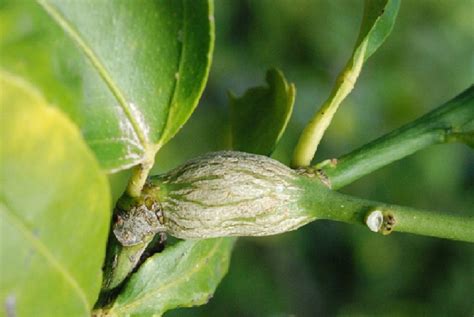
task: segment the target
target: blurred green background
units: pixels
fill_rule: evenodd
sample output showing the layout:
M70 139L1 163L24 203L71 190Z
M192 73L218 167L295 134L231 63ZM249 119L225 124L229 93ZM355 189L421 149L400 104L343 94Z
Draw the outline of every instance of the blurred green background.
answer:
M474 248L470 244L396 233L386 237L370 233L366 228L323 221L318 221L297 231L274 237L252 239L243 237L237 242L229 272L209 304L201 307L175 310L165 316L472 316L474 312ZM362 2L353 0L339 1L290 0L228 1L215 2L216 42L213 64L205 94L197 110L183 129L159 154L154 173L165 171L198 154L229 147L229 116L226 93L229 89L240 96L248 87L263 84L266 69L275 66L283 70L289 81L296 83L297 93L294 115L273 157L287 164L299 134L317 106L326 98L337 74L348 58L356 38L362 13ZM343 104L320 147L316 160L339 156L431 110L471 85L474 78L474 4L471 0L441 1L403 1L392 35L365 66L354 91ZM474 152L465 146L454 144L433 147L386 167L345 188L344 192L376 200L435 210L474 212Z
M166 316L467 316L474 316L474 248L471 244L397 233L386 237L374 234L365 228L326 221L317 221L296 231L275 237L255 238L240 238L236 244L230 270L207 306L171 311ZM299 0L219 0L215 2L216 40L213 64L205 93L196 111L178 135L159 152L153 174L164 172L199 154L229 148L229 111L227 101L228 89L240 96L247 88L263 84L266 69L277 66L297 88L296 102L292 119L274 155L276 159L288 164L299 134L315 110L326 99L337 75L350 55L362 15L363 1ZM416 118L455 96L474 82L474 2L470 0L449 0L433 1L402 1L397 23L392 33L382 46L367 62L353 92L341 107L318 150L317 161L342 155ZM474 213L474 152L464 145L452 144L432 147L382 169L343 189L347 193L370 199L433 210ZM124 177L112 176L112 184L121 191L124 187ZM64 73L64 81L75 79Z

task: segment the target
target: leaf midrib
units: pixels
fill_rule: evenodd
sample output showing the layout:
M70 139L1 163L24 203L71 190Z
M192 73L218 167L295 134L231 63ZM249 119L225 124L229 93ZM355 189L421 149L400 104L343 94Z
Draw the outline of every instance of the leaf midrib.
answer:
M91 309L85 292L74 277L49 250L47 246L30 231L22 219L17 216L7 204L6 202L0 200L0 210L5 216L11 220L11 222L32 246L49 264L60 274L76 293L81 303L83 303L87 315L90 314Z
M127 118L130 122L136 135L140 142L144 152L148 146L147 138L140 128L140 124L136 121L128 104L124 95L114 81L101 61L91 48L72 25L55 7L44 0L36 0L39 4L48 14L65 32L72 40L83 52L89 60L100 76L109 88L111 92L124 112Z

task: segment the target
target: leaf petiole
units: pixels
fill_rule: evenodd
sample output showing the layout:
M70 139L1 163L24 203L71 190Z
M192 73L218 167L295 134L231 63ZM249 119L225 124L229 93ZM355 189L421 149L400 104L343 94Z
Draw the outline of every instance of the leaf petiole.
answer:
M352 54L344 69L339 76L329 97L315 114L303 131L295 148L291 165L294 167L305 167L310 165L319 144L325 132L332 120L339 106L342 102L352 90L360 73L364 63L381 45L392 30L399 8L400 0L366 0L364 7L364 14L361 25L358 39Z

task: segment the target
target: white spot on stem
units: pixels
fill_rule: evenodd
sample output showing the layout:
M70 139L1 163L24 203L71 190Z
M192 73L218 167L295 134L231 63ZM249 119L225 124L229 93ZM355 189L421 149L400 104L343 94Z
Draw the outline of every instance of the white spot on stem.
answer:
M379 210L374 210L369 213L366 218L366 224L370 230L374 232L378 232L381 228L383 223L383 215L381 211Z

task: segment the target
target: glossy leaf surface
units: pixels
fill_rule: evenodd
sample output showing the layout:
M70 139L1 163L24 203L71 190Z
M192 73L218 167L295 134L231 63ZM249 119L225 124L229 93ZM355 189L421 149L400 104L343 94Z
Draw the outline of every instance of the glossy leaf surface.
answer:
M227 271L229 264L231 252L235 239L229 238L219 238L217 239L180 241L176 245L167 248L162 252L151 257L142 265L137 273L133 274L112 307L107 313L111 316L124 316L129 315L150 316L160 315L168 310L178 307L187 307L204 304L211 298L217 286Z
M0 159L0 246L1 255L0 276L0 299L7 316L88 316L99 292L102 276L101 272L110 217L110 196L107 180L93 154L87 146L74 124L56 109L50 107L38 91L18 78L8 74L0 73L1 136Z
M121 170L140 163L152 163L156 151L174 135L189 117L197 104L207 78L213 44L213 29L212 6L207 0L188 1L95 1L91 0L77 1L41 0L38 4L26 1L6 3L1 14L6 18L1 27L0 34L5 35L0 45L2 65L12 72L22 75L38 85L48 100L65 110L80 127L85 138L98 157L102 166L109 171Z
M255 87L250 89L241 97L236 97L229 93L231 112L232 136L232 148L235 150L265 155L270 155L281 137L286 127L292 112L296 91L294 85L287 83L282 73L275 69L270 69L266 75L266 79L268 86Z

